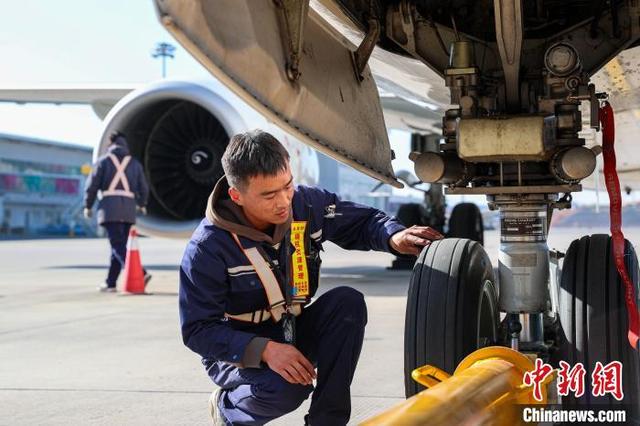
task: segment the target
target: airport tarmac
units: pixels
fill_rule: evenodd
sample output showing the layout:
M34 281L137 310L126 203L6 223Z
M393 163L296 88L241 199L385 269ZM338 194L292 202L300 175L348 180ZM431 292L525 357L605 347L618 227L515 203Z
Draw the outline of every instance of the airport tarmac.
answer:
M117 425L209 425L207 401L213 387L199 362L199 357L183 346L179 333L177 306L178 266L186 240L146 238L139 240L144 264L155 275L148 289L154 294L141 296L98 293L95 287L105 279L108 243L103 239L1 241L0 248L0 425L66 424ZM409 271L387 271L393 257L387 253L348 252L326 243L321 282L321 291L340 285L352 286L365 294L369 312L369 317L363 350L352 388L352 424L356 423L403 399L403 328ZM566 249L572 239L585 234L606 233L606 229L573 229L559 228L552 231L549 241L550 248ZM278 425L302 425L308 402L297 411L274 422ZM497 231L487 231L485 238L487 249L495 264L499 245ZM635 244L640 243L640 228L625 229L628 238Z

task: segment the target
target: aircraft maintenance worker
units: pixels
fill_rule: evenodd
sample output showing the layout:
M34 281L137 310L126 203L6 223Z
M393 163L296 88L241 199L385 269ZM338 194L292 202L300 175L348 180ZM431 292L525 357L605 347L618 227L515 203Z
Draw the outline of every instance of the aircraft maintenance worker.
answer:
M100 285L98 289L103 292L116 292L116 281L125 263L127 242L130 228L136 221L136 206L140 209L141 214L146 214L146 207L149 189L140 163L129 154L129 150L125 136L119 132L114 132L109 137L110 143L107 153L99 159L86 183L84 202L84 215L89 219L92 215L92 207L99 193L97 219L99 225L105 227L111 247L110 265L105 283ZM145 286L152 277L143 269Z
M209 199L205 217L195 231L185 250L180 269L179 305L182 335L185 345L200 355L210 378L220 387L210 397L210 409L214 424L260 425L294 410L313 392L311 407L304 421L312 425L345 425L350 417L350 386L363 342L367 313L363 295L350 287L340 287L329 290L307 306L318 287L320 267L319 253L326 239L346 249L390 251L395 253L417 255L423 246L443 236L428 227L405 228L395 219L376 209L341 200L334 194L318 188L303 186L294 187L287 150L271 134L257 130L233 136L221 160L225 174L218 182Z

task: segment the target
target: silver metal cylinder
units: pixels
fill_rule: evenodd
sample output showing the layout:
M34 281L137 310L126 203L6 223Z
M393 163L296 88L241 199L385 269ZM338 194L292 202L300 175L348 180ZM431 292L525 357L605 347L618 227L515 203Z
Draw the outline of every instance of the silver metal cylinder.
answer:
M512 350L519 351L519 342L520 340L518 336L516 335L512 335L511 338L510 343L510 347Z
M594 171L596 167L596 153L590 149L583 147L572 147L557 154L551 163L552 167L552 173L561 179L570 181L581 180L591 175Z
M414 168L416 175L421 181L430 183L437 182L444 176L446 167L445 161L440 154L433 152L426 152L410 157L414 162Z
M526 204L522 205L501 205L501 240L499 256L499 305L501 310L508 313L536 313L546 311L548 296L549 264L549 251L546 240L547 236L547 223L546 204Z
M410 155L410 159L414 160L414 168L416 175L421 181L431 183L452 183L461 180L465 175L465 170L464 163L456 156L432 152L425 152L414 155Z
M520 341L532 343L540 343L544 341L544 326L542 313L534 313L530 314L520 314L519 318L522 325L522 330L520 336Z

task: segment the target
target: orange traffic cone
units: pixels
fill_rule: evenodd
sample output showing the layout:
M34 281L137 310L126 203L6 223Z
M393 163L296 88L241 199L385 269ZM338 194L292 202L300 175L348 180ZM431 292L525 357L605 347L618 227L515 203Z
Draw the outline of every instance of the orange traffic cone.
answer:
M124 278L123 276L124 284L123 291L128 293L141 294L145 292L144 276L141 261L137 238L137 233L134 226L132 226L129 233L126 258L125 263Z

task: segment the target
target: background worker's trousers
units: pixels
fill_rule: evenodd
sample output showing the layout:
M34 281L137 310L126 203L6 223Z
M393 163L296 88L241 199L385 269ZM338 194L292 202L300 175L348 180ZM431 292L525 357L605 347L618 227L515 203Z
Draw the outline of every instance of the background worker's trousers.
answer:
M312 426L345 425L351 415L350 388L362 345L367 317L363 294L349 287L338 287L327 292L302 311L296 322L296 346L317 368L317 387L289 383L278 374L267 367L242 369L223 362L215 362L209 366L208 372L213 381L224 390L218 405L230 425L261 425L296 409L313 392L312 401L306 421Z
M105 222L102 226L106 229L111 248L110 264L107 277L105 282L110 287L115 288L117 279L122 269L125 265L128 237L132 224L128 223L114 222ZM143 268L144 275L148 274L144 268Z

